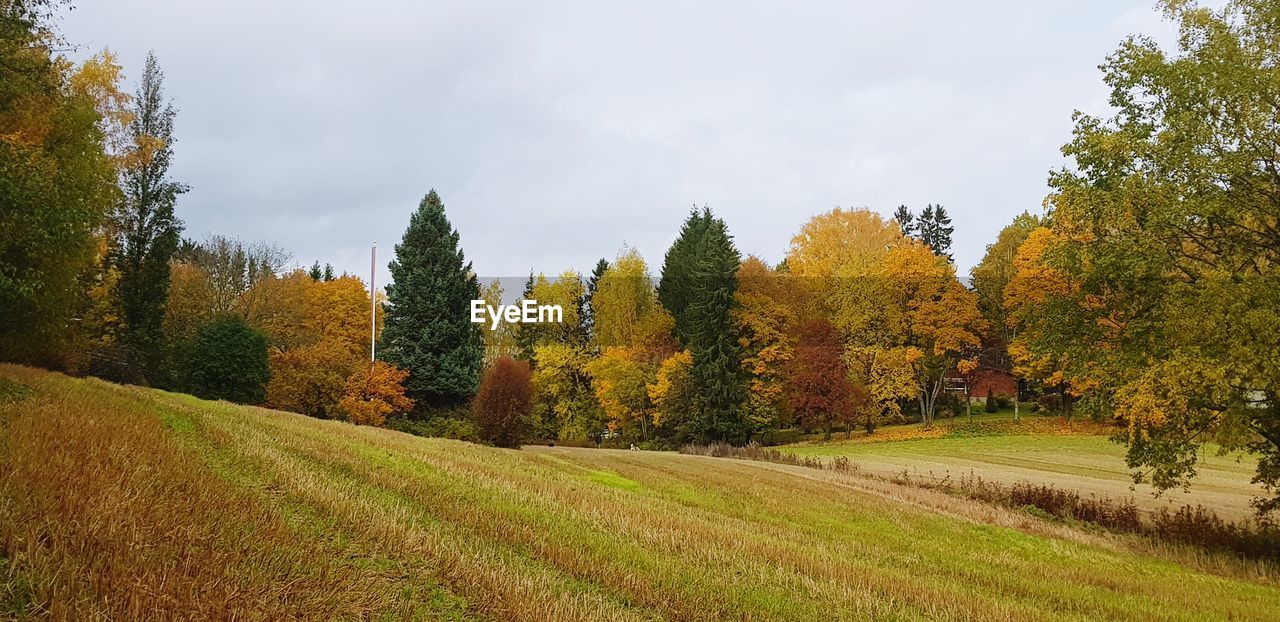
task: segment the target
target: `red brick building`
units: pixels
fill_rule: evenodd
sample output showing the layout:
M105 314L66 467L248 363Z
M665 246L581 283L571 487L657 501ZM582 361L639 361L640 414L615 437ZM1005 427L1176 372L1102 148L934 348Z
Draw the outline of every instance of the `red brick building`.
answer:
M973 374L971 381L971 395L977 397L985 397L989 390L996 396L1013 398L1017 391L1017 382L1015 377L1008 371L990 368L981 368Z

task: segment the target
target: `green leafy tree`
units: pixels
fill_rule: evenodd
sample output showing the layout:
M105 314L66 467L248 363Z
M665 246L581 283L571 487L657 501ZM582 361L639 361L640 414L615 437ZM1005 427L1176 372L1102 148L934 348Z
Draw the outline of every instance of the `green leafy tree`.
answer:
M82 88L65 60L51 56L53 12L60 2L20 1L6 2L0 10L0 358L58 365L59 349L70 318L81 308L93 304L81 295L98 283L80 283L81 277L93 271L99 249L97 232L118 196L114 167L104 145L103 118L89 89ZM115 75L106 72L107 83L97 85L113 91Z
M1026 346L1031 358L1052 357L1066 376L1090 388L1080 402L1107 411L1111 405L1129 426L1125 439L1135 478L1168 489L1194 477L1202 443L1213 441L1227 450L1244 448L1259 456L1255 479L1269 494L1256 503L1262 512L1280 508L1280 357L1280 331L1276 330L1280 309L1280 235L1276 234L1280 204L1280 126L1276 112L1280 81L1280 4L1262 0L1233 0L1215 11L1188 1L1163 1L1164 12L1179 25L1178 49L1170 54L1147 37L1128 38L1102 67L1116 113L1108 118L1077 114L1073 140L1063 148L1076 165L1051 175L1052 241L1043 254L1043 263L1073 286L1043 293L1041 304L1057 312L1039 315Z
M251 327L242 318L228 315L219 318L199 329L179 366L181 385L194 395L207 399L222 399L239 403L258 404L265 400L265 387L270 378L266 335Z
M177 110L164 98L162 73L154 55L149 53L141 82L135 96L131 120L126 129L130 144L120 176L123 198L114 216L112 228L116 235L113 263L121 272L117 290L124 321L123 339L138 376L135 380L158 381L162 375L161 364L164 355L163 326L170 282L170 262L177 250L182 226L174 212L177 197L187 191L187 185L170 180L168 172L173 156L173 125Z
M480 298L479 284L459 246L459 236L449 223L440 196L433 190L426 195L413 215L400 243L395 246L396 257L389 266L393 282L387 286L386 314L379 357L410 374L404 386L417 407L460 405L475 394L484 360L483 338L479 326L470 322L470 301Z

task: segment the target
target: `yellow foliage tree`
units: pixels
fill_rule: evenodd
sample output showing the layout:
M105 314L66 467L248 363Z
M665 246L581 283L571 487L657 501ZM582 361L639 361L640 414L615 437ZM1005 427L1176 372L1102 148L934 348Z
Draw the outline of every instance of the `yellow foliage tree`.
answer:
M913 240L894 246L885 256L882 274L888 296L886 301L894 310L899 323L895 331L901 338L900 345L917 349L919 353L911 363L918 387L917 399L924 423L929 426L934 419L946 376L957 371L963 375L976 366L976 359L987 324L979 308L976 294L965 288L956 278L953 266L944 258L938 257L924 244Z
M693 411L692 354L686 350L681 350L662 361L656 373L654 380L646 385L646 391L653 408L653 422L656 427L670 428L679 436L678 428L683 420Z
M907 242L896 223L866 209L849 210L835 209L810 220L792 240L787 259L788 268L814 296L819 317L831 321L840 331L847 344L891 346L900 341L900 318L895 316L896 308L882 304L887 295L883 265L890 250Z
M122 156L129 151L129 141L126 130L133 117L131 109L132 96L118 88L124 79L123 69L116 54L107 48L84 61L70 79L70 85L73 90L91 100L100 116L99 127L103 134L107 151L118 166L123 165Z
M605 416L596 398L587 366L592 358L584 348L568 344L554 343L535 346L535 357L538 363L533 372L532 381L534 392L534 424L532 432L536 438L559 438L563 440L582 441L605 430Z
M643 258L634 249L624 248L601 277L592 299L592 307L594 315L596 346L602 349L613 347L628 347L637 343L641 336L639 331L648 315L661 306L658 305L652 277Z
M549 279L540 274L536 280L531 293L532 299L537 300L539 305L558 305L562 310L562 322L540 326L541 332L541 341L561 343L585 343L587 336L582 324L582 303L585 293L585 284L580 274L572 270L567 270L554 279Z
M1049 300L1056 304L1077 304L1068 301L1081 301L1079 286L1063 271L1048 265L1044 258L1051 248L1061 237L1048 227L1039 227L1032 231L1016 253L1013 263L1013 274L1004 290L1004 303L1012 338L1008 350L1016 375L1041 382L1045 388L1057 392L1064 414L1069 414L1072 401L1097 383L1081 375L1068 375L1066 353L1047 349L1033 350L1031 345L1042 340L1041 333L1050 328L1049 324L1060 320L1059 312L1049 308Z
M658 365L644 360L631 348L607 347L598 357L587 365L596 396L608 419L610 429L621 432L638 433L639 437L646 440L650 438L652 406L648 396L648 385L654 378Z
M501 356L515 357L517 353L513 325L501 321L495 330L490 323L483 324L482 331L485 348L485 362L490 362ZM500 280L495 279L482 289L481 294L487 305L496 308L501 304L504 292Z

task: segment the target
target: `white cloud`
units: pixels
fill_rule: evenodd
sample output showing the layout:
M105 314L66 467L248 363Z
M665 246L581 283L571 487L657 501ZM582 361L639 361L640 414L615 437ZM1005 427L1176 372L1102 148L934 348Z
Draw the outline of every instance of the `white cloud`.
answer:
M867 206L889 214L897 204L944 203L956 219L956 261L964 271L981 257L984 245L1019 211L1040 209L1048 170L1065 164L1058 150L1069 137L1073 109L1105 113L1106 91L1096 67L1129 31L1146 31L1170 42L1172 30L1146 1L1094 1L1053 5L1021 2L791 3L499 3L167 2L125 0L81 6L64 19L64 33L87 53L107 45L120 52L132 77L137 75L147 48L155 50L167 75L168 92L180 107L175 175L195 188L178 207L192 234L220 233L280 243L302 262L331 261L341 270L367 273L367 245L376 238L386 259L421 196L432 186L440 191L468 255L482 275L520 276L531 267L554 274L569 266L585 271L627 242L639 248L655 269L689 207L706 203L725 217L742 250L776 262L803 221L834 206Z

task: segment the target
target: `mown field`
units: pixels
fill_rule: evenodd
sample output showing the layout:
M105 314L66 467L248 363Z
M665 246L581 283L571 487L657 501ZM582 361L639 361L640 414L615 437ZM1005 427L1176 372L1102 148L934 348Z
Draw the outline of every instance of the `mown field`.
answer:
M1084 422L1063 422L1056 417L1023 414L1021 422L1014 422L1009 414L975 416L973 425L964 417L946 421L929 431L916 425L883 428L871 436L857 434L847 441L838 437L830 442L795 443L779 449L799 455L825 457L845 456L858 463L866 472L891 477L905 470L910 476L927 479L974 477L1007 484L1024 481L1055 486L1117 499L1132 498L1141 510L1150 511L1163 507L1174 509L1185 504L1201 504L1234 521L1252 515L1251 499L1261 493L1259 487L1249 482L1256 469L1256 460L1240 452L1220 456L1214 447L1201 452L1198 476L1188 489L1174 489L1158 495L1150 485L1135 485L1124 460L1125 447L1110 440L1106 429Z
M829 471L679 454L559 448L493 449L87 380L13 366L0 369L0 618L108 619L231 618L247 619L740 620L1099 620L1269 620L1280 610L1280 578L1267 566L1163 549L1113 535L1087 532L927 490Z

